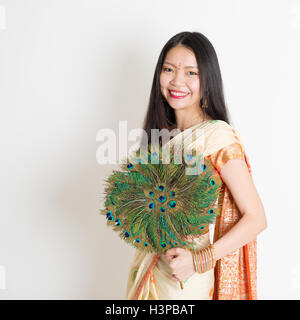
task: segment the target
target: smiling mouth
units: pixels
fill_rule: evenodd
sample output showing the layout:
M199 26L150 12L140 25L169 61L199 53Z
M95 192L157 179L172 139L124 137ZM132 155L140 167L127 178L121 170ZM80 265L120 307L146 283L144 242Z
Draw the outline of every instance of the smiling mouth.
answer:
M183 98L189 95L189 93L187 92L181 92L170 90L168 90L170 94L171 97L174 98Z

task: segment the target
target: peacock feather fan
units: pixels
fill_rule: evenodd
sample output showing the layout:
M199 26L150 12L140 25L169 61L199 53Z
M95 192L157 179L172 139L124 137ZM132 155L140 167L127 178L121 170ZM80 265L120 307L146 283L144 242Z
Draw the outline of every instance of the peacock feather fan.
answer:
M222 190L222 180L209 159L196 154L194 150L190 153L182 155L180 163L174 161L174 153L169 154L169 161L165 163L162 147L149 145L145 152L137 151L135 155L127 158L121 165L121 170L114 170L110 176L105 180L106 184L104 191L105 197L104 208L99 212L106 216L107 224L119 233L120 237L137 249L145 251L163 254L169 249L175 247L192 248L193 244L185 237L203 234L206 225L215 222L216 217L219 213L218 199ZM193 169L196 174L186 174L188 169Z

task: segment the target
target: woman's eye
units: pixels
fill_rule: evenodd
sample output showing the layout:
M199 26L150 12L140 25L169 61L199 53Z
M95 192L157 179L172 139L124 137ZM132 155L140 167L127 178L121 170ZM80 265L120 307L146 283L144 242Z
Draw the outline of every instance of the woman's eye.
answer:
M168 71L169 69L171 73L172 69L167 67L165 67L164 66L163 71L170 72ZM192 71L187 72L189 73L192 73L192 75L197 75L197 73Z

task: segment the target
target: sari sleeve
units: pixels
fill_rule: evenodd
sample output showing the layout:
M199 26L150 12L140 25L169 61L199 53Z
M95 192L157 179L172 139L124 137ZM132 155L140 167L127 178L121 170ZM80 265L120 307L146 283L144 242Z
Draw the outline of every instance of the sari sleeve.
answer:
M218 128L211 137L211 141L216 140L220 142L215 149L211 148L210 158L214 166L220 175L221 170L226 163L231 159L239 159L245 161L249 168L247 156L239 133L235 129L230 126L225 127Z
M257 243L255 238L244 246L218 260L215 267L215 275L214 300L257 300ZM226 163L231 159L240 159L246 162L251 178L252 176L250 164L241 139L240 135L235 129L228 125L221 123L209 136L207 143L209 150L208 154L215 168L219 173ZM241 213L234 199L226 185L224 185L224 189L220 201L221 214L217 217L214 233L214 242L226 234L241 218Z
M245 161L245 155L242 147L240 143L235 142L231 144L226 146L210 155L210 158L214 166L220 174L220 172L224 165L231 159L240 159Z

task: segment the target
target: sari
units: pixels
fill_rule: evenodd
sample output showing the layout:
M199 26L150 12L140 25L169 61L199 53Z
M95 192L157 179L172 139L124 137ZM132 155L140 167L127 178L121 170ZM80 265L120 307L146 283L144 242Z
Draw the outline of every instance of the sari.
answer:
M215 267L203 273L194 273L191 277L184 281L184 288L180 289L180 282L172 279L172 275L164 256L153 253L147 253L136 250L134 258L130 268L127 284L126 295L126 300L257 300L257 254L256 249L257 243L256 238L247 244L218 260ZM164 147L175 147L183 138L189 140L188 149L197 148L205 157L211 161L219 176L223 166L231 159L241 159L246 163L252 179L251 167L239 134L232 126L221 120L207 120L181 132L169 141ZM220 215L217 216L215 224L210 224L214 229L213 242L215 242L232 228L242 216L228 188L224 182L217 202L220 207ZM209 225L207 223L204 232L201 236L189 236L185 239L193 242L197 251L210 245Z

